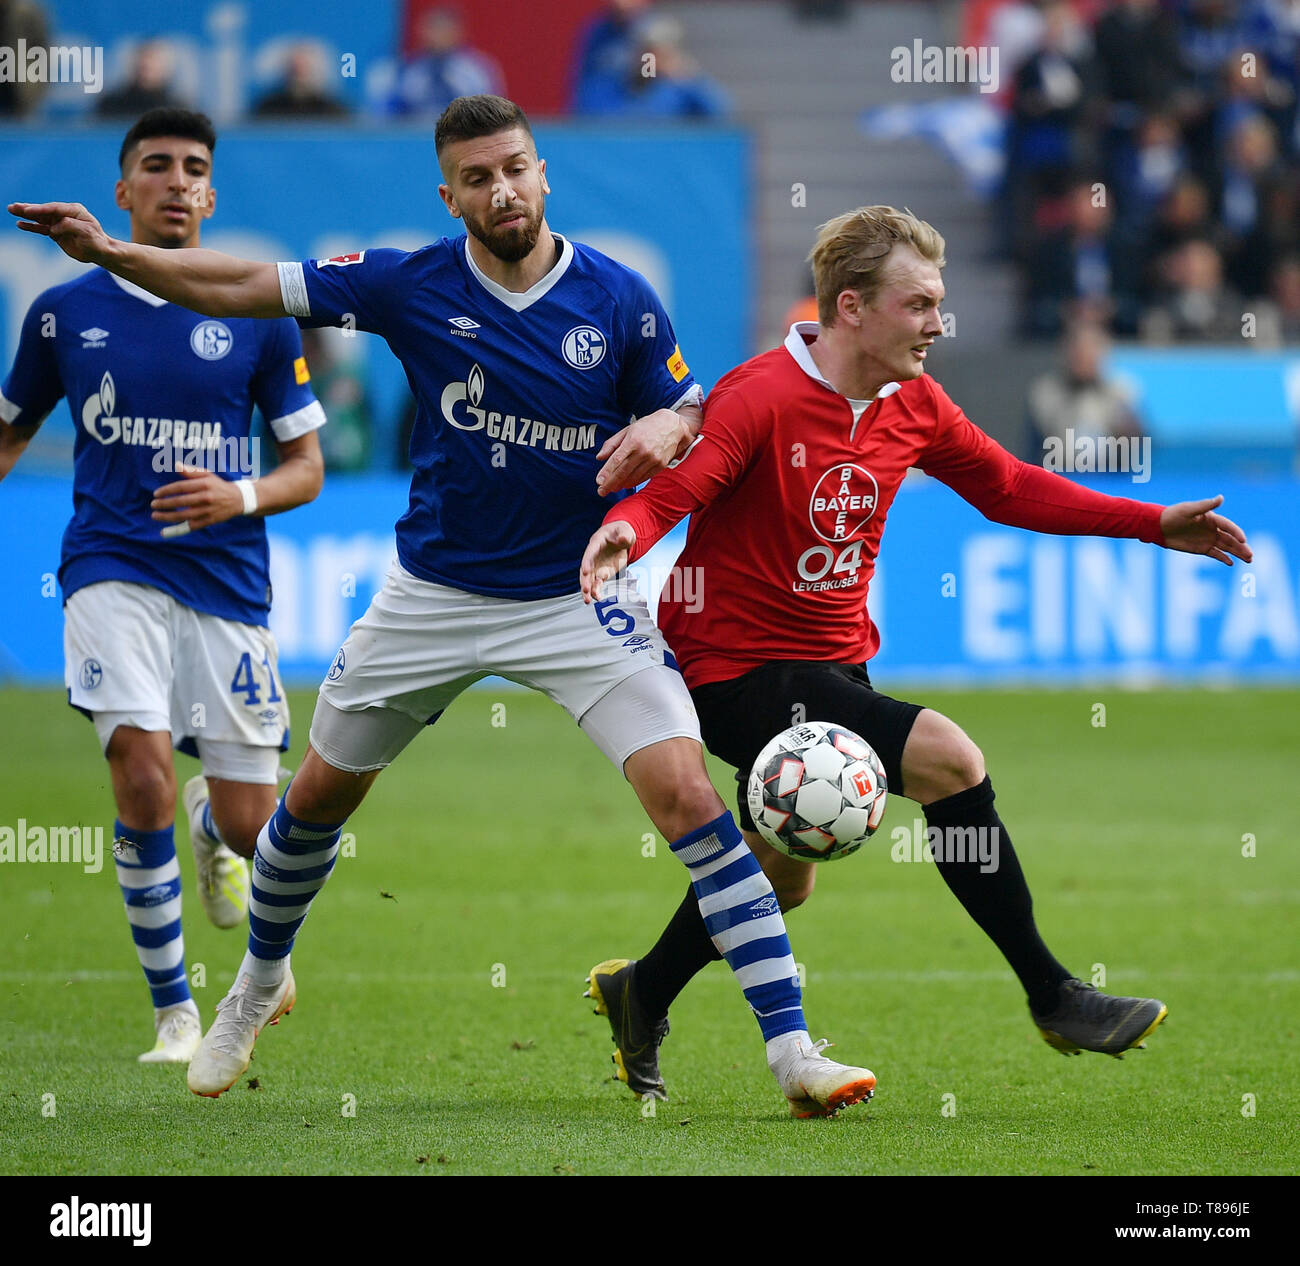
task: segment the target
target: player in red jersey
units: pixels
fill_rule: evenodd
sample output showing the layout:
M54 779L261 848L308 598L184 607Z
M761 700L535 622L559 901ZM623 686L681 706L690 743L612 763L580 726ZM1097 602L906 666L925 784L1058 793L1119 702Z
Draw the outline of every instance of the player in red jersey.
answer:
M772 849L755 831L744 790L753 759L772 736L802 719L833 720L861 733L882 759L890 790L922 804L934 840L993 840L996 865L970 850L933 847L937 868L966 910L1001 950L1026 990L1032 1018L1049 1043L1068 1054L1087 1049L1117 1055L1141 1042L1167 1014L1159 1000L1111 997L1079 981L1049 953L1034 924L1030 892L1002 821L980 749L954 722L935 711L877 693L864 666L880 645L865 602L888 510L910 466L942 480L993 521L1044 532L1129 537L1230 563L1252 558L1241 529L1214 511L1223 498L1162 506L1103 495L1016 459L971 423L925 370L926 349L941 332L943 239L930 225L891 207L866 207L824 224L812 254L820 321L794 324L783 346L753 358L722 378L707 400L703 431L687 458L612 510L585 550L580 576L587 599L689 513L693 516L678 567L708 578L700 610L669 581L658 617L691 691L708 749L738 769L740 823L786 911L812 892L817 869ZM690 893L655 946L642 960L609 960L591 970L591 994L614 1028L621 1077L639 1094L663 1096L657 1048L667 1030L667 1007L693 975L716 956Z

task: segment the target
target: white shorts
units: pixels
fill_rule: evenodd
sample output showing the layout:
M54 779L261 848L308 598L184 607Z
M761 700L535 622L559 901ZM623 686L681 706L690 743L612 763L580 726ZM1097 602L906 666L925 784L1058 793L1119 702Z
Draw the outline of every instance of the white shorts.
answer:
M417 579L396 561L365 614L355 623L322 684L310 735L313 748L330 764L355 773L382 768L426 725L432 723L466 687L487 676L497 675L542 692L567 711L619 769L634 751L671 737L701 738L694 706L662 636L634 584L607 585L603 600L587 606L580 593L525 602L473 594Z
M279 752L288 748L288 707L278 675L276 642L268 629L197 612L157 588L125 581L104 581L78 590L65 602L65 680L70 704L93 718L104 750L118 725L171 733L173 746L202 760L204 774L239 781L275 784Z

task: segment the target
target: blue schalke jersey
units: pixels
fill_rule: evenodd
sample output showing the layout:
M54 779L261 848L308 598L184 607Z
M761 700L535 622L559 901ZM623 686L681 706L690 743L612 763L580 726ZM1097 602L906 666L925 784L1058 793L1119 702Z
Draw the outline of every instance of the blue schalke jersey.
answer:
M337 324L382 334L403 366L418 405L409 450L414 469L408 510L396 525L398 559L409 572L428 581L490 596L536 599L575 592L583 549L616 497L603 499L596 494L597 450L629 421L699 394L660 302L643 276L599 253L556 236L560 256L549 273L525 293L511 293L484 275L467 251L466 238L446 238L411 253L380 248L329 259L279 265L285 306L305 326Z
M105 580L129 581L159 588L194 610L265 627L271 600L265 522L261 516L240 516L175 538L163 538L149 508L155 489L182 479L177 464L203 465L232 480L259 474L250 428L254 404L260 408L278 440L291 440L323 424L325 415L310 388L298 330L292 320L209 318L161 300L99 268L39 295L26 315L14 364L0 391L0 418L26 427L37 424L66 396L75 428L73 518L64 535L59 576L65 599L81 587Z

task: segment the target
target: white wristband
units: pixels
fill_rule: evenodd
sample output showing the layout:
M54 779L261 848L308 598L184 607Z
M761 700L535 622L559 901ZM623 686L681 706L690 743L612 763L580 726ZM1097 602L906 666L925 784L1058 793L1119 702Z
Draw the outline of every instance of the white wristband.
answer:
M236 481L236 485L241 495L243 503L242 515L250 515L255 513L258 507L258 499L256 489L252 480L246 478Z

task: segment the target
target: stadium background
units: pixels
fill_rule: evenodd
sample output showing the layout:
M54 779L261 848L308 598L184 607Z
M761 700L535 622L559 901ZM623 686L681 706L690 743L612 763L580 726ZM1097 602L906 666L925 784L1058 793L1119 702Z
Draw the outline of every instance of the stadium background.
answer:
M1017 257L997 248L1004 203L996 178L1011 123L1014 65L1003 59L999 94L972 85L894 82L891 49L970 42L1033 5L700 3L647 5L712 81L718 107L711 119L571 113L577 46L604 6L592 0L463 5L465 40L496 61L506 89L532 113L555 190L548 212L555 227L638 266L662 293L691 366L707 388L732 365L778 340L807 283L803 256L823 219L862 202L906 204L947 236L950 333L933 352L931 371L984 429L1022 454L1030 384L1060 362L1060 337L1026 336ZM1117 340L1106 368L1128 386L1153 447L1149 483L1109 474L1098 486L1151 501L1222 492L1256 545L1253 587L1214 563L1119 542L1036 539L986 523L940 486L910 483L891 515L886 558L871 597L884 637L879 669L920 681L1300 678L1295 452L1300 408L1300 351L1239 337L1228 343ZM50 42L103 47L106 92L123 80L143 39L167 41L173 94L211 111L221 130L215 176L221 202L203 244L256 258L304 258L381 244L412 248L455 227L439 204L430 122L386 113L385 94L428 4L372 3L362 23L345 0L165 5L146 0L56 0L46 5ZM404 496L400 434L409 397L398 365L376 338L331 333L307 350L337 431L325 493L315 504L271 521L277 635L286 679L306 685L320 678L344 632L381 581ZM49 585L69 502L70 416L59 406L0 495L0 527L17 548L0 599L0 679L47 684L61 677L60 606ZM79 198L121 233L126 220L110 203L116 151L127 120L99 121L94 94L55 84L28 117L0 128L0 154L10 198ZM326 86L352 113L343 119L254 122L249 111L279 78L287 50L306 40L330 68L353 56L352 72L327 76ZM0 239L0 344L10 360L23 312L38 292L80 270L47 243L11 232ZM680 531L641 566L643 584L655 591L683 537ZM1083 30L1106 5L1077 5ZM1246 31L1222 44L1223 56L1248 43ZM1035 46L1022 32L1022 59Z
M1110 474L1096 486L1152 501L1219 492L1256 547L1255 566L1229 568L1127 542L1039 537L988 524L940 484L910 482L893 510L871 606L885 634L874 677L955 717L983 748L1053 950L1083 975L1107 967L1111 991L1161 995L1171 1014L1149 1051L1124 1060L1058 1060L1027 1022L1018 988L996 951L924 867L893 864L892 832L923 825L910 802L892 802L878 846L820 877L816 898L790 921L816 1031L882 1075L875 1103L810 1135L786 1118L726 971L705 972L677 1002L664 1063L673 1098L655 1122L608 1078L608 1026L579 999L583 969L609 954L643 951L681 895L680 869L599 754L544 698L469 694L349 821L348 854L295 955L301 1008L259 1046L255 1077L214 1104L140 1070L148 1003L123 932L111 867L5 865L1 889L0 1170L29 1174L470 1173L848 1173L1295 1174L1294 1028L1296 679L1300 679L1296 443L1300 382L1295 313L1271 290L1236 303L1233 336L1190 340L1116 332L1104 373L1132 393L1153 446L1150 482ZM498 62L506 90L530 111L553 176L552 224L636 264L662 292L691 366L706 387L744 356L775 344L807 286L804 258L818 223L862 202L908 205L947 236L950 334L932 349L931 370L976 421L1021 456L1043 460L1025 422L1033 386L1060 368L1066 299L1033 308L1042 252L1061 237L1063 187L1035 186L1013 207L998 182L1015 108L1013 44L1031 59L1048 17L1028 3L656 2L712 86L713 118L573 113L575 51L601 0L463 0L464 39ZM111 93L145 39L167 40L170 91L212 111L221 132L215 174L221 202L203 242L268 260L423 241L453 228L437 199L431 121L393 118L381 106L426 5L343 0L14 0L0 11L43 10L48 42L100 45ZM270 521L281 663L291 682L296 765L317 681L383 574L407 488L400 468L404 381L381 342L335 336L308 350L327 411L331 470L319 501ZM111 823L107 772L85 722L63 705L57 559L70 500L71 417L60 404L0 491L0 823ZM6 199L77 198L122 233L110 196L126 117L103 123L78 85L57 85L0 123ZM1295 171L1295 43L1243 25L1281 5L1164 4L1209 114L1230 103L1211 70L1253 37L1265 41L1281 90L1271 108L1285 190ZM351 115L276 123L252 115L287 50L305 38L331 68L351 53L357 73L327 80ZM78 271L56 249L13 230L0 234L0 348L8 366L22 314L36 293ZM1001 92L891 79L892 49L990 41L1007 50ZM198 916L185 845L187 955L205 1017L225 985L241 940ZM1109 103L1089 89L1095 107L1062 125L1094 158ZM1114 1196L1096 1189L1068 1206L1072 1236ZM933 1186L918 1220L907 1222L891 1187L889 1218L934 1240ZM1070 8L1087 31L1115 6L1087 0ZM1242 314L1269 315L1274 336L1241 337ZM1062 135L1048 126L1033 137L1048 171ZM642 568L652 592L673 550L671 541ZM341 1203L330 1236L352 1234Z

